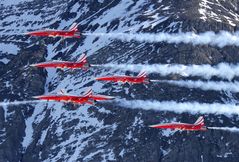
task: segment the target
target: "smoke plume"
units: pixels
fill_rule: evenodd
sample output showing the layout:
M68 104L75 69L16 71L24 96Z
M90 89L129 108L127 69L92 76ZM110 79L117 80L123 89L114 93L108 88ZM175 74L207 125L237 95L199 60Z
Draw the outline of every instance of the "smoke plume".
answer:
M222 31L218 33L212 32L213 31L209 31L204 33L198 34L196 34L192 32L182 33L164 33L164 32L152 34L153 33L147 34L149 33L140 33L136 34L130 33L83 33L84 35L101 36L124 41L130 41L135 40L135 41L152 43L161 42L173 43L177 44L181 43L197 45L208 45L217 46L221 48L225 46L230 46L232 45L239 46L239 32L231 33L230 33L226 31Z
M120 99L116 101L116 104L123 107L134 109L154 110L157 111L169 111L177 113L182 113L187 112L193 114L199 113L206 114L225 114L230 115L235 114L239 114L239 106L237 106L233 104L225 104L215 103L211 104L194 102L186 102L180 103L173 101L161 101L163 102L156 101L152 101L146 100L148 101L140 100L130 100Z

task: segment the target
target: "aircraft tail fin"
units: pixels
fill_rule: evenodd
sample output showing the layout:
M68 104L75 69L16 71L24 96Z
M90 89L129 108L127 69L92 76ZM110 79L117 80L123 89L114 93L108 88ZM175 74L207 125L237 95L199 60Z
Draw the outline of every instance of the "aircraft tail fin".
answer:
M68 30L77 32L78 30L78 24L77 23L73 23L70 28L70 29Z
M77 62L87 63L87 57L85 53L83 53L80 57Z
M89 88L84 94L84 96L89 96L93 95L93 91L92 88Z
M142 77L146 78L147 77L147 73L145 71L141 71L137 76L138 77Z
M198 125L204 126L204 120L203 116L200 116L196 121L196 122L193 124Z
M84 70L88 70L89 66L90 67L92 66L88 63L86 54L84 52L80 57L77 62L84 64L83 65L82 69Z

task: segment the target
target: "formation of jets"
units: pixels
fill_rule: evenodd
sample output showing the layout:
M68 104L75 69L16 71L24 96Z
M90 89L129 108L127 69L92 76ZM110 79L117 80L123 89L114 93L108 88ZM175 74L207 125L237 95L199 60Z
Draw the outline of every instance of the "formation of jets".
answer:
M83 104L87 104L94 105L95 102L115 99L111 96L99 95L94 95L91 88L82 95L78 96L66 93L62 89L59 94L51 94L47 95L35 96L34 98L41 100L62 102L64 103ZM34 67L44 68L48 68L71 69L87 69L92 66L87 62L86 54L82 54L78 62L58 61L44 62L36 64L30 65ZM165 129L177 130L198 131L205 131L209 128L204 125L204 119L201 115L194 124L182 123L169 123L153 125L148 126L152 128ZM75 38L80 38L81 36L79 30L78 32L77 24L74 23L69 30L47 30L35 31L26 33L27 35L34 36L50 37ZM96 80L101 81L118 82L134 84L146 84L151 82L149 78L147 77L146 72L142 72L135 76L107 76L96 78Z

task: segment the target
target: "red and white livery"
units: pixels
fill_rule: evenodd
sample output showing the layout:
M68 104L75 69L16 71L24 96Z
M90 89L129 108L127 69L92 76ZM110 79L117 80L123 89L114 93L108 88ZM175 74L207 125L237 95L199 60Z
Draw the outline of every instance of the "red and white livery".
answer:
M44 62L36 64L34 64L30 65L30 66L42 68L51 68L68 69L80 69L78 68L84 69L84 70L89 68L90 66L90 65L87 61L87 59L86 54L82 54L79 60L80 61L75 62L63 61L58 61Z
M80 38L81 36L80 32L78 30L78 26L75 22L70 28L69 30L43 30L28 32L24 34L32 36L49 37L55 37L70 38L68 37Z
M109 76L96 78L96 80L105 81L117 82L128 83L137 84L146 83L146 84L150 82L150 80L149 80L145 71L140 72L137 76Z
M78 96L65 93L62 89L59 94L55 95L44 95L32 97L41 100L50 101L54 101L67 103L80 104L91 104L91 105L95 104L95 102L99 101L110 100L114 99L114 97L102 95L94 95L92 89L87 90L82 96Z
M204 118L201 116L200 116L197 121L193 124L183 123L168 123L162 124L152 125L148 127L163 129L179 130L196 131L206 131L207 129L207 128L204 123Z

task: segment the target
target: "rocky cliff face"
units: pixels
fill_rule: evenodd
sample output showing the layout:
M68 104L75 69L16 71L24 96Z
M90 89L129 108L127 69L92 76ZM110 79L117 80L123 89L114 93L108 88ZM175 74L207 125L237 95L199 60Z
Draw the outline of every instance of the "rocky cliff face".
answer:
M77 61L81 53L86 52L90 63L94 64L115 63L145 63L149 64L158 63L203 64L217 64L221 62L238 63L239 59L238 46L227 46L222 48L206 45L156 43L140 43L136 41L125 42L104 37L84 36L80 39L67 39L62 42L57 38L36 38L20 35L28 31L45 28L66 29L74 22L80 23L79 29L83 32L130 32L134 33L143 32L151 33L166 32L199 32L225 30L231 32L237 31L239 1L233 0L224 1L220 0L167 0L155 1L113 0L83 1L79 0L63 1L58 0L44 1L19 0L13 3L9 1L1 1L0 12L1 21L0 30L1 35L0 46L0 73L1 77L0 88L0 101L14 101L31 100L31 96L56 92L63 88L70 93L78 95L85 91L88 87L92 87L94 92L118 97L118 98L183 102L188 101L197 101L203 103L238 103L238 94L230 92L183 88L164 83L151 83L147 85L124 85L96 82L95 77L113 74L124 74L124 71L116 71L111 69L93 68L87 71L76 70L72 71L50 70L42 70L27 65L53 59ZM11 162L20 161L26 162L31 161L117 161L161 162L180 161L186 162L199 161L222 162L226 161L237 162L239 157L237 133L210 130L205 132L176 132L157 130L147 127L151 124L174 121L193 122L200 114L193 115L189 113L178 114L170 112L155 111L136 109L132 110L109 103L98 103L94 106L78 106L76 111L71 110L72 105L52 102L46 103L42 103L0 107L0 161L7 161ZM204 114L207 125L228 126L238 126L238 115L231 116L212 114ZM154 74L149 74L150 78L157 79L180 79L185 77L178 75L172 75L165 77ZM193 77L189 79L196 80L200 78ZM219 80L215 76L212 80Z

